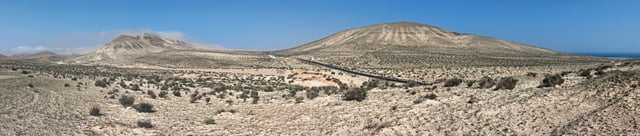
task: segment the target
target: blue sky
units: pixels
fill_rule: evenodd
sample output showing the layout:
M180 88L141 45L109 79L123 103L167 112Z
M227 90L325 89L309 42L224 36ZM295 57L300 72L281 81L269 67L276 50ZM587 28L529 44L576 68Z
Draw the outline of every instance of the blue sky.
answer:
M577 52L640 53L640 0L456 0L271 0L185 0L179 1L145 0L15 0L13 1L0 1L0 53L13 54L38 50L51 50L62 53L86 52L101 46L120 34L133 34L143 32L153 32L195 43L217 45L232 49L257 50L274 50L298 46L346 29L387 22L408 21L437 26L451 31L489 36L565 52Z

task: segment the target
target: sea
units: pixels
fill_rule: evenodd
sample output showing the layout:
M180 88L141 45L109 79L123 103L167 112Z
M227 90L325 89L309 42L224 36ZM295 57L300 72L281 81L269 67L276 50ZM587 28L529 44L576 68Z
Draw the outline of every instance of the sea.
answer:
M640 53L576 53L576 54L588 56L592 56L608 58L615 59L625 59L623 60L630 59L640 59Z

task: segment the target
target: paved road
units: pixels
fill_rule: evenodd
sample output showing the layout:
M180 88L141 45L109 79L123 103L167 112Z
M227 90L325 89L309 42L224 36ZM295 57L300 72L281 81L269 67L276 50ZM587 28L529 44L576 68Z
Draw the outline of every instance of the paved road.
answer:
M321 63L316 61L309 60L297 58L299 61L308 63L325 67L353 74L367 77L381 80L394 82L401 83L405 83L414 82L421 85L424 85L425 83L409 80L400 79L388 77L381 76L364 73L347 69L341 67L335 66L328 64Z

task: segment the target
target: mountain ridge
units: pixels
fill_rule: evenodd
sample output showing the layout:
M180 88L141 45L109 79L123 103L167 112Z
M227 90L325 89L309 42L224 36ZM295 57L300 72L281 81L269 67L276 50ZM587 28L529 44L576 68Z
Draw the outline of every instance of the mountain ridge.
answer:
M555 63L586 62L596 60L595 58L569 54L538 47L486 36L453 32L434 26L410 22L393 22L377 24L349 29L335 33L315 41L291 48L269 52L275 55L310 59L330 64L354 67L368 68L415 67L442 65L471 65L475 66L502 65L514 66L519 65L539 65Z
M69 60L67 61L78 63L87 63L104 61L111 62L123 61L123 59L130 59L142 56L149 54L157 53L165 51L178 50L214 50L213 48L209 48L192 45L183 41L171 39L163 37L149 33L144 33L135 36L127 35L121 35L117 37L110 42L99 48L91 52Z
M548 53L555 53L555 51L529 45L522 44L500 39L487 36L459 33L445 30L435 26L428 25L410 22L394 22L392 23L388 23L376 24L367 26L344 30L315 41L295 47L287 49L275 51L276 52L286 53L291 52L299 52L319 50L335 47L346 46L358 46L354 44L392 45L411 46L434 47L438 48L445 47L450 48L471 47L475 46L488 47L487 44L478 44L472 45L474 40L479 40L490 41L511 49L527 48ZM513 45L521 45L520 47Z

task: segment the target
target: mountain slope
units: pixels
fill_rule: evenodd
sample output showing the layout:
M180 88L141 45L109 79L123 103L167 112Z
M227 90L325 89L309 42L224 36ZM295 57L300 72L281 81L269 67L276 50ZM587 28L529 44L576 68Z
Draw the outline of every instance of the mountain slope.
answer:
M538 62L527 63L522 61L527 59L566 60L561 58L569 57L575 60L576 56L561 53L541 48L493 38L489 37L469 34L463 34L449 31L433 26L409 22L397 22L393 23L379 24L364 27L346 30L307 44L289 49L272 52L277 55L311 59L333 64L337 64L356 67L403 67L407 66L416 67L432 65L519 65L542 64Z
M147 33L143 33L143 34L136 36L121 35L104 46L92 52L70 60L68 61L80 63L105 62L119 62L145 55L152 53L158 53L163 51L176 50L190 50L203 49L203 48L194 46L186 43L182 41L169 39L155 35Z
M41 51L31 54L22 54L16 55L11 57L11 59L24 61L39 62L59 62L73 56L67 55L62 55L58 54L48 51Z
M74 58L66 60L69 63L95 64L106 65L112 65L132 67L152 67L175 68L246 68L269 67L282 67L281 63L274 60L262 52L254 52L232 51L193 45L182 41L170 39L150 34L145 33L138 36L121 35L109 43L93 52Z

